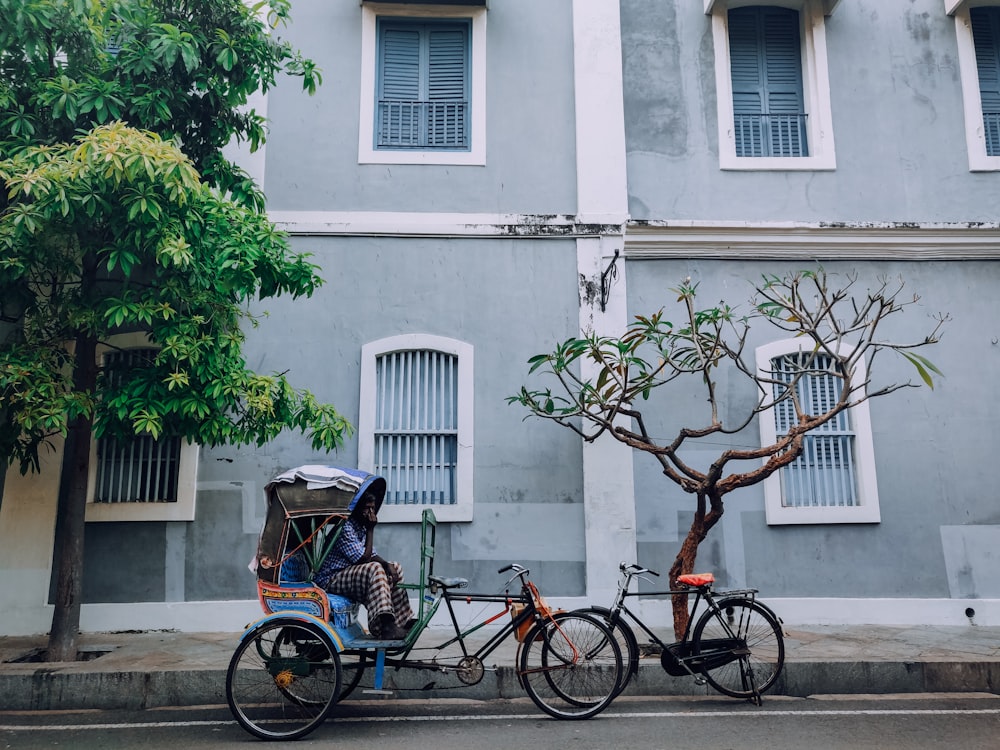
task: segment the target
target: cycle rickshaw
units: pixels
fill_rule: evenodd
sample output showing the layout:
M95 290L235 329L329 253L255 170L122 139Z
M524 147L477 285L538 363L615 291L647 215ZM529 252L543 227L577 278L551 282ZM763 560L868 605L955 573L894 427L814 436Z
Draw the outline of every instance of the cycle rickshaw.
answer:
M603 620L587 614L550 609L522 566L511 564L497 572L511 573L501 593L477 594L457 591L467 586L466 579L437 576L433 571L436 522L432 508L423 510L418 581L401 585L414 591L417 623L402 641L375 640L358 621L359 604L321 589L310 580L334 544L342 524L363 496L372 494L380 508L386 492L386 479L359 470L325 466L302 466L279 476L265 488L266 514L255 557L258 595L265 616L246 627L230 663L226 680L227 701L239 725L258 738L270 740L302 738L325 721L338 701L347 697L368 673L372 692L384 693L387 670L410 669L449 672L463 685L477 685L486 670L483 660L512 634L518 641L515 671L521 686L539 708L557 719L580 719L594 717L611 703L623 678L624 660L620 646ZM453 626L439 644L417 647L417 641L443 603ZM498 611L471 626L460 627L453 605L477 601ZM469 650L465 637L494 623L504 623L475 651Z

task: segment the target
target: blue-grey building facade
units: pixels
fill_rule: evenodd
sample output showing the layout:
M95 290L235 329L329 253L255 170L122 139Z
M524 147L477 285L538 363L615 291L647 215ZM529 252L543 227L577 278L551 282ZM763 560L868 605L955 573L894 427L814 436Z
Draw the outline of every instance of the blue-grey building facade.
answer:
M663 478L656 462L605 437L591 443L506 401L531 379L526 360L586 331L619 335L633 317L671 305L682 278L699 283L699 299L745 306L759 277L819 266L864 288L897 277L919 297L891 331L901 341L925 335L939 312L951 316L941 341L925 351L946 377L872 401L858 428L872 444L871 485L859 493L858 514L825 513L790 521L779 494L759 485L727 497L727 513L700 548L698 569L712 570L722 586L755 586L788 622L968 622L999 622L1000 506L989 476L1000 421L991 386L1000 363L996 292L1000 283L1000 138L992 145L988 52L1000 48L1000 0L776 0L767 6L741 0L494 0L437 3L295 0L292 26L279 31L323 69L323 86L310 98L289 81L256 102L271 122L265 150L243 157L265 189L270 216L319 267L326 283L309 300L271 300L247 335L246 360L256 371L288 371L293 383L338 406L357 428L337 454L316 453L295 433L263 447L189 448L181 497L167 510L93 507L87 529L82 628L89 630L171 627L190 630L237 630L259 611L250 561L263 517L263 487L271 477L298 464L333 463L379 470L385 381L399 352L439 352L454 375L454 423L446 430L455 471L448 481L434 568L488 591L502 583L496 569L512 561L527 565L548 597L565 606L610 600L620 559L666 571L690 523L694 500ZM0 521L0 600L19 605L0 625L2 633L44 632L49 626L52 528L59 460L51 456L41 476L6 475ZM419 504L388 503L376 544L411 570L416 568ZM658 436L706 419L693 389L683 385L650 401L646 416ZM872 383L920 380L908 363L885 356L871 366ZM747 384L721 373L725 408L735 413L756 398ZM777 332L754 327L747 351L775 343ZM756 421L731 444L760 444ZM691 461L711 460L722 444L695 450ZM669 607L649 601L648 613L668 623Z

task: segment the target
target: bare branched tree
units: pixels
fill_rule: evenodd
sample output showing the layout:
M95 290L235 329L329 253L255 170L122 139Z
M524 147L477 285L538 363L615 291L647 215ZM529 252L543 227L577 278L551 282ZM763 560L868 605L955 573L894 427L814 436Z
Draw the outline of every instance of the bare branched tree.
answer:
M696 309L697 285L686 279L675 291L682 323L675 325L666 319L663 309L650 316L637 316L620 338L590 335L567 340L550 353L530 358L530 372L553 377L558 385L541 389L524 388L507 402L524 405L533 415L554 421L591 442L605 434L633 448L650 454L659 464L665 476L696 499L694 520L670 569L670 585L675 588L677 576L693 572L698 547L724 514L724 496L740 488L755 485L792 463L802 454L804 435L867 400L921 384L910 381L873 386L867 374L880 351L893 351L914 366L921 382L931 387L940 371L916 350L937 342L947 315L937 315L926 337L907 343L885 341L879 336L886 320L918 302L920 297L903 298L904 282L880 279L878 287L859 296L852 293L858 277L849 275L839 288L831 286L831 276L821 269L763 278L752 294L750 313L740 315L725 303L703 310ZM686 376L694 376L706 393L708 421L700 426L680 426L672 440L651 436L641 405L654 390ZM705 468L694 467L680 453L694 441L740 433L767 411L790 406L795 412L787 427L771 444L745 448L727 447ZM797 353L782 358L780 370L761 371L744 353L752 325L765 324L802 341ZM720 416L720 397L715 378L722 367L731 368L751 382L757 395L755 405L730 423ZM834 377L838 386L835 400L829 400L817 414L802 396L804 380L816 376ZM685 595L673 600L674 627L680 639L689 617Z

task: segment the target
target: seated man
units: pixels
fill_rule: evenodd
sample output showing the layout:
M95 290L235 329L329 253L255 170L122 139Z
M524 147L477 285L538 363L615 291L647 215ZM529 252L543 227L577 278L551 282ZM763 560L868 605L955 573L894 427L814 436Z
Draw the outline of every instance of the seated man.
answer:
M413 625L413 615L406 592L397 585L402 582L402 568L399 563L386 561L375 552L373 545L373 532L377 522L375 498L367 493L360 499L351 515L345 522L336 542L314 577L314 582L329 592L363 602L368 612L369 628L373 636L385 640L402 640Z

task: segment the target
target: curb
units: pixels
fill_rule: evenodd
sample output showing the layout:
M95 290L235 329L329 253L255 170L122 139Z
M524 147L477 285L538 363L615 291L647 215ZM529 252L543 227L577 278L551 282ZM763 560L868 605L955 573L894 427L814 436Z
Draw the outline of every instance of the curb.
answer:
M226 704L226 670L217 668L88 672L32 665L19 673L0 673L0 704L6 710L138 710L172 707ZM857 694L998 692L1000 688L1000 661L943 661L925 662L903 661L786 661L780 680L768 694L799 697L821 694ZM396 690L395 699L461 698L486 701L525 697L512 666L501 666L487 672L482 681L472 686L441 686L426 674L413 670L387 674L387 687ZM624 694L630 696L693 696L718 695L710 686L698 685L692 677L672 677L653 661L642 666ZM362 697L361 688L351 697Z

